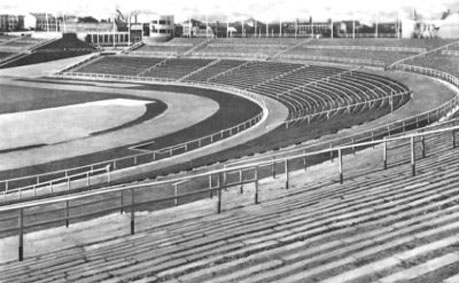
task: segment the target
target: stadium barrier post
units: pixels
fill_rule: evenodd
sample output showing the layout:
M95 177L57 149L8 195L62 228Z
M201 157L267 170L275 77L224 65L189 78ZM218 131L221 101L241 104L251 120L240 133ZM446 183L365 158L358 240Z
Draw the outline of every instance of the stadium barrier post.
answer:
M217 213L220 214L221 212L221 208L222 194L222 190L224 186L224 182L225 180L223 178L223 174L221 171L218 175L219 181L219 185L217 189L218 189L217 194L218 192L217 209Z
M240 190L240 194L243 194L243 178L242 173L243 175L243 171L241 168L239 171Z
M134 166L137 166L137 156L134 156Z
M135 225L134 221L135 217L135 209L134 204L135 206L135 200L134 189L131 189L131 216L130 225L131 235L134 235L135 231Z
M406 132L405 131L405 120L403 120L402 123L402 133Z
M67 229L69 226L69 208L70 204L68 199L66 202L65 220L66 226Z
M303 150L304 157L303 158L303 163L304 171L307 171L307 163L306 150Z
M456 147L456 130L453 130L452 133L452 148L455 149Z
M414 141L414 137L411 137L410 141L411 151L411 162L412 172L412 176L415 176L416 175L415 168L415 158Z
M285 169L284 168L285 172L285 179L286 177L285 184L285 189L289 189L289 174L288 159L285 159L284 165Z
M9 181L7 181L9 180L5 181L5 192L8 192L9 186Z
M374 139L374 132L372 129L371 134L371 140L373 143ZM375 148L375 144L373 144L373 150Z
M154 151L152 155L153 161L156 161L156 152Z
M53 194L54 193L53 188L53 183L54 182L50 181L50 193Z
M416 128L419 128L419 119L420 118L416 117Z
M36 197L36 185L33 185L32 189L33 187L33 197Z
M174 184L174 205L177 206L178 206L178 184L176 184L178 183Z
M390 125L387 125L387 132L389 138L391 135L390 129Z
M421 136L421 144L422 158L425 158L426 156L426 151L425 140L425 136L423 136L425 135Z
M333 150L332 152L333 144L334 143L330 143L330 161L333 162L334 161Z
M258 195L259 183L259 179L258 174L259 168L257 165L255 168L254 174L255 184L255 188L254 203L256 206L259 202Z
M124 210L124 190L119 191L121 192L120 201L120 214L123 214Z
M213 193L212 184L212 174L210 174L209 177L209 183L210 199L214 198L213 197Z
M384 136L383 149L383 169L386 170L387 168L387 141L385 137Z
M343 184L343 165L342 154L342 150L340 147L338 150L338 163L340 179L340 184Z
M19 217L18 221L19 227L19 240L18 253L19 261L23 261L23 251L24 253L23 247L24 221L24 210L25 209L21 208L19 210Z
M353 138L351 138L351 142L353 146L352 149L352 153L355 157L355 152L356 154L354 143L355 145L355 139Z
M90 185L90 175L88 171L86 174L87 176L86 180L87 178L87 182L85 183L87 183L87 187L91 186Z
M271 174L273 179L277 178L276 177L276 170L275 166L276 166L274 159L275 159L273 155L272 159L271 172Z

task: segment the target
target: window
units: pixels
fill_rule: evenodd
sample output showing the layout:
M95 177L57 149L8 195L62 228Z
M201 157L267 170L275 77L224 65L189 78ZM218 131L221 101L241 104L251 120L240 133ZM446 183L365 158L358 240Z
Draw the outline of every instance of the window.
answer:
M166 21L164 20L160 20L159 23L161 25L165 25L166 23Z

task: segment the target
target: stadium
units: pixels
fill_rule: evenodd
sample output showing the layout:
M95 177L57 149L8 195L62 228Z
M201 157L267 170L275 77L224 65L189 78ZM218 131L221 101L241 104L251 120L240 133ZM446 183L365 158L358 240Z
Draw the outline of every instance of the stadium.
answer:
M206 28L204 37L175 37L166 41L137 41L122 47L95 47L106 35L89 35L84 41L72 32L52 39L0 34L0 192L0 282L446 282L459 282L458 132L459 88L459 43L456 39L428 38L360 38L333 37L333 21L327 38L315 36L282 36L282 23L279 36L256 36L248 36L243 23L240 36L209 36ZM111 42L130 40L122 34L112 34Z

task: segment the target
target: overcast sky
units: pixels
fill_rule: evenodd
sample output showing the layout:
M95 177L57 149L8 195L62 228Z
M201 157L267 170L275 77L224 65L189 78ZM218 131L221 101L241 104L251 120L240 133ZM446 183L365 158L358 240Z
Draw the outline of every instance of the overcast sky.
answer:
M0 13L17 12L44 12L72 14L80 16L91 15L97 18L109 18L118 7L124 14L134 10L153 12L159 14L174 14L177 22L191 17L203 20L207 13L212 21L216 19L224 22L228 16L232 21L252 17L265 21L278 21L280 17L282 20L307 19L312 16L314 20L325 20L331 17L337 20L350 18L354 15L356 19L370 21L376 18L382 21L390 19L395 19L397 15L401 18L411 16L415 8L417 13L427 19L434 19L439 17L445 10L450 9L455 12L459 11L459 0L380 0L376 1L350 0L230 0L223 1L217 0L131 0L127 1L115 0L0 0Z

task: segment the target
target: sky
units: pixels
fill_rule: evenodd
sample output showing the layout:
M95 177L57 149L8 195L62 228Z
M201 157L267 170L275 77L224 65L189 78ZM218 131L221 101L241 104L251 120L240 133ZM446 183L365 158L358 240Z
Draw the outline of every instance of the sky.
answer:
M117 8L126 14L132 11L139 11L147 13L166 14L171 14L175 16L177 22L185 20L190 17L204 21L206 13L209 20L227 21L228 17L232 21L238 21L252 17L264 21L271 21L303 19L307 19L311 16L318 21L330 19L342 20L352 18L363 21L381 21L394 20L398 17L402 18L411 17L414 10L425 19L438 19L443 12L449 9L454 12L459 12L459 0L382 0L377 1L349 0L343 1L335 0L239 0L155 0L65 0L0 0L0 13L50 12L56 14L71 14L79 16L93 16L99 19L111 17Z

